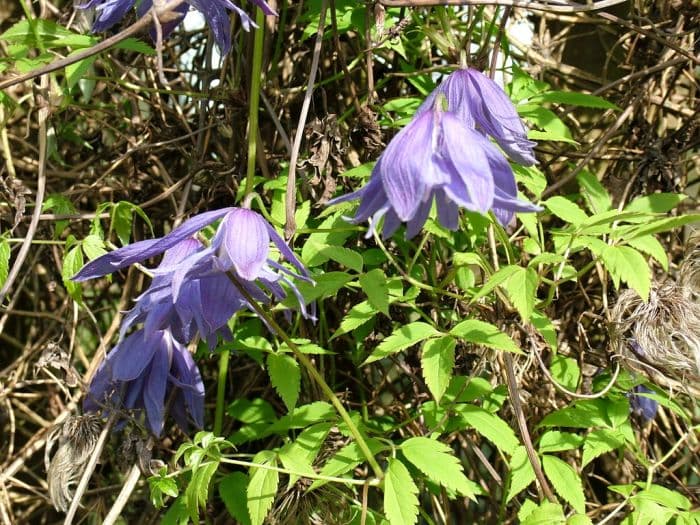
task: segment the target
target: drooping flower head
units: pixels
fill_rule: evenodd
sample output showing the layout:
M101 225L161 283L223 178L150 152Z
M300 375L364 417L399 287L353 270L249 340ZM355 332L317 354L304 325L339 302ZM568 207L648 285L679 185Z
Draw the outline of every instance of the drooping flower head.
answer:
M512 170L500 151L480 132L466 124L459 114L443 108L445 95L432 96L432 106L417 113L413 120L394 137L375 165L369 183L358 191L332 200L329 205L359 198L361 203L352 222L357 223L370 219L371 225L368 237L372 234L378 220L384 216L383 236L387 237L393 234L403 221L407 223L406 237L411 238L419 232L427 219L434 200L436 204L439 223L451 230L457 230L459 207L485 214L491 208L502 224L508 224L515 212L538 211L538 207L517 198L517 188Z
M148 335L141 329L126 338L109 353L98 369L91 383L83 405L85 412L98 412L116 410L139 410L144 412L147 425L155 435L161 435L164 425L166 401L173 390L177 389L170 411L178 424L183 430L187 430L189 418L199 427L203 427L204 402L204 387L200 373L187 348L175 339L168 330L156 331Z
M534 165L536 161L533 150L536 143L527 139L527 131L512 102L500 86L481 72L472 68L465 68L454 71L430 94L419 108L417 114L431 110L440 95L445 96L448 111L455 113L466 126L494 139L505 152L516 162L525 166Z
M172 291L172 273L162 269L175 267L191 256L205 248L198 239L190 238L182 241L166 251L149 288L138 298L134 307L123 319L120 330L120 341L135 325L143 323L146 336L158 330L168 329L179 342L186 343L193 340L196 334L208 342L210 349L214 349L219 336L230 341L231 335L227 323L234 313L244 307L237 291L229 279L224 276L208 276L187 280L183 285L183 290L175 300Z
M218 46L223 54L229 52L231 41L229 19L229 11L236 12L241 20L242 27L247 31L256 26L246 12L229 0L188 0L178 5L162 23L163 34L164 38L181 22L190 6L201 12L211 28ZM86 9L91 8L96 10L96 15L92 30L96 32L105 31L120 21L134 6L137 0L90 0L79 7ZM137 13L139 17L144 16L153 6L153 0L141 0L137 6ZM276 15L275 11L263 0L252 0L253 4L260 8L267 15Z
M298 298L301 314L313 318L314 310L307 312L304 300L291 278L312 282L307 270L271 225L258 213L248 209L234 207L202 213L191 218L162 238L140 241L106 254L88 263L72 278L77 282L103 276L165 252L172 251L153 272L154 280L149 291L139 300L145 302L142 307L137 306L131 322L144 321L148 324L148 316L154 315L152 329L158 329L181 321L184 329L188 319L195 324L204 338L216 333L238 309L252 306L230 279L229 272L256 301L269 302L268 294L281 301L288 295L282 283ZM194 234L218 219L222 220L210 245L206 247L192 238ZM290 269L273 259L270 250L271 242L295 270Z
M121 328L120 341L97 371L84 404L85 411L99 411L101 406L144 410L149 428L158 435L163 429L166 396L172 391L175 398L171 411L180 426L186 428L188 412L198 426L202 424L204 390L199 372L185 345L198 334L213 348L219 336L230 338L227 322L239 309L251 308L250 299L268 304L270 294L280 301L288 296L283 284L298 298L301 313L308 316L303 298L291 278L311 281L308 272L272 226L256 212L242 208L228 208L196 215L162 238L137 242L109 253L85 265L72 279L79 281L99 277L162 253L164 258L154 271L150 288L137 299L135 307L126 315ZM218 219L222 219L209 247L193 237L194 233ZM274 259L270 253L271 242L294 268L290 269ZM139 324L143 325L127 337L127 331Z

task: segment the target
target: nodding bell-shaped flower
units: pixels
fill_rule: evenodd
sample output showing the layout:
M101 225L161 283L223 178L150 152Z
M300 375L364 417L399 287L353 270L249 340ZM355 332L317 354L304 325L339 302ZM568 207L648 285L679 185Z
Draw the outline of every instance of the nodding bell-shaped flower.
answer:
M181 22L190 6L201 12L212 31L217 44L224 55L230 50L231 43L229 11L236 12L240 18L243 29L249 31L251 27L257 27L245 11L229 0L187 0L174 8L167 20L161 22L164 38ZM95 9L96 15L92 28L93 32L101 32L108 29L120 21L135 5L136 0L90 0L79 7L86 9ZM153 0L141 0L137 6L137 15L142 18L153 6ZM252 0L253 4L260 8L267 15L276 15L275 11L263 0ZM166 0L156 0L157 5L166 4Z
M128 314L122 329L122 337L132 325L143 322L147 333L168 328L183 344L191 340L196 329L212 346L216 341L216 334L223 335L227 333L226 323L235 312L243 308L253 309L246 298L232 282L231 277L235 278L245 291L257 301L269 304L271 295L278 301L288 297L283 283L297 298L301 314L312 319L315 314L315 304L311 303L311 312L307 312L305 302L292 279L313 282L304 266L271 225L257 212L243 208L226 208L196 215L162 238L137 242L106 254L88 263L72 278L76 281L83 281L103 276L162 253L166 254L159 266L153 270L154 278L150 288L138 299L136 307ZM223 219L209 247L205 247L191 236L218 219ZM269 251L271 243L295 270L289 269L273 258Z
M142 330L138 330L119 343L107 356L98 369L91 383L83 405L85 412L109 412L113 410L139 410L144 412L147 426L157 436L161 435L164 425L166 401L175 387L177 389L170 411L180 427L186 432L190 418L199 429L203 426L204 403L204 387L199 370L187 348L173 337L169 330L155 331L148 335Z
M466 124L458 114L444 109L446 97L439 93L431 97L432 105L417 113L413 120L395 136L377 161L368 184L356 192L330 200L329 205L356 199L362 199L352 223L360 223L369 219L371 225L367 237L372 235L379 219L384 218L382 235L386 238L392 235L403 222L407 223L406 237L411 238L419 232L426 221L435 202L439 222L447 229L454 230L458 228L459 208L485 213L492 209L500 222L505 225L511 220L515 212L539 211L538 207L517 198L517 188L512 169L501 153L483 134Z
M447 102L447 109L455 114L466 126L494 139L503 150L516 162L525 166L536 164L533 148L537 144L527 138L527 131L515 107L508 96L498 84L479 71L472 68L465 68L454 71L430 94L419 108L417 114L430 110L440 96L444 96Z

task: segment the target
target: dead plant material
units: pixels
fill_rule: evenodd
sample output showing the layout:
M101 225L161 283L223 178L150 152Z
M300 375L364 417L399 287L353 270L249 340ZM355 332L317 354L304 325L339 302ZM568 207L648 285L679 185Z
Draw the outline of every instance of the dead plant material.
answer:
M375 158L376 154L384 147L384 143L382 139L382 132L375 112L367 106L363 106L358 116L350 136L351 140L363 151L365 157L370 158Z
M36 375L41 371L47 372L51 375L48 371L50 367L64 372L65 375L64 380L68 387L73 388L79 384L79 375L71 363L70 356L66 350L58 344L54 342L48 342L45 346L38 360L34 365L34 374Z
M50 499L54 507L59 511L66 512L70 505L73 497L72 485L75 484L89 460L102 430L101 418L93 415L86 415L82 416L72 416L66 419L61 425L57 425L50 433L47 440L45 458ZM48 461L51 450L56 441L58 441L58 447L54 456Z
M327 202L332 196L336 189L334 174L344 171L344 161L345 149L343 136L335 114L329 114L321 119L315 118L305 129L305 137L309 146L310 157L300 163L300 167L311 166L314 170L314 176L308 180L308 184L311 188L316 201L320 204ZM318 187L322 187L323 191L318 195Z
M695 245L681 265L677 281L669 279L653 285L648 302L644 302L635 291L627 289L621 293L612 311L612 320L610 332L612 352L621 356L624 364L633 371L640 373L659 386L685 392L700 399L700 389L696 386L700 381L700 302L698 298L700 292L700 252Z

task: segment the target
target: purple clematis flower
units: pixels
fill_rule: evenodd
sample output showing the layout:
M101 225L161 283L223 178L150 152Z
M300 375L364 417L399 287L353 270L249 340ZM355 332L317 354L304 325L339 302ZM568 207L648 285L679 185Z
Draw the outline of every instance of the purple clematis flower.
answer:
M227 323L234 313L246 305L229 279L225 275L210 276L189 280L183 284L184 290L175 301L172 294L171 275L167 273L157 273L160 268L173 267L205 248L201 242L189 237L166 251L149 288L137 300L135 307L125 316L120 329L120 342L129 330L138 323L143 323L146 336L150 336L154 331L169 329L175 338L184 344L192 340L198 331L200 336L208 342L210 349L214 348L220 335L224 340L230 340L232 336Z
M361 198L361 203L352 222L357 223L370 219L371 226L367 236L371 236L379 219L384 216L383 237L390 237L403 222L407 223L406 237L411 238L419 232L427 219L434 200L437 207L438 221L449 230L457 230L459 207L485 214L491 208L502 225L508 224L515 212L539 211L538 207L517 198L517 189L513 173L507 161L494 145L482 134L466 125L458 114L441 109L444 96L433 98L434 103L431 108L418 112L413 120L394 137L380 157L373 170L369 183L358 191L332 200L329 205Z
M536 161L533 150L536 143L527 139L527 131L512 102L500 86L481 72L471 68L455 70L430 94L417 111L417 115L431 110L441 95L445 97L448 111L455 113L468 128L477 130L486 135L491 136L514 161L526 166L533 165Z
M168 19L162 22L163 36L166 36L182 21L190 5L200 11L211 28L218 46L224 54L230 50L231 41L228 11L235 11L240 18L243 27L247 32L252 27L257 27L245 11L229 0L187 0L175 8ZM120 21L135 4L137 0L90 0L79 7L87 9L94 8L96 12L96 17L92 28L93 32L101 32L108 29ZM144 15L153 7L153 0L142 0L137 7L137 13L139 17ZM276 15L275 11L263 0L252 0L253 4L257 6L267 15Z
M167 256L154 271L154 279L150 288L139 300L136 307L129 315L129 326L142 321L146 323L148 331L161 329L165 326L176 326L174 333L183 340L188 340L195 325L203 337L211 341L210 337L221 331L233 313L245 307L252 309L246 298L232 283L226 272L231 273L248 293L257 301L268 303L268 293L278 300L283 300L288 296L283 284L296 296L302 315L313 318L315 314L315 304L308 313L304 299L291 278L312 282L307 270L272 226L260 215L252 210L234 207L203 213L191 218L162 238L137 242L104 255L86 264L72 279L79 281L100 277L165 252ZM199 246L192 236L200 230L220 218L223 218L209 247ZM270 257L271 242L296 271L290 269Z
M173 389L177 387L171 411L179 426L186 431L188 426L188 415L198 428L203 426L204 403L204 387L200 373L187 348L175 339L168 330L156 331L148 335L140 329L125 339L112 350L98 369L90 385L83 407L86 412L95 412L124 409L144 411L147 425L155 435L160 435L164 426L165 404Z
M650 389L643 385L638 385L629 393L630 405L630 410L634 413L642 417L644 421L649 422L654 419L658 410L659 403L655 400L640 394L654 394L653 390Z

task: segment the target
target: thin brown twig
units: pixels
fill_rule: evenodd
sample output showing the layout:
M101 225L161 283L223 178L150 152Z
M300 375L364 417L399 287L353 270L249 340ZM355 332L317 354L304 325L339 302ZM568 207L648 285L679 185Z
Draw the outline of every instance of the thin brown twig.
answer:
M545 477L540 464L539 458L534 448L529 432L520 400L519 390L514 370L513 359L510 353L505 352L504 355L507 383L510 401L515 415L521 437L531 464L542 491L546 498L552 502L556 502L556 498Z
M588 163L618 130L622 124L634 113L635 104L630 104L617 119L615 123L606 130L606 131L573 170L566 175L560 178L554 183L547 187L542 194L542 198L546 198L547 196L551 195L574 179L585 167Z
M643 35L675 51L679 54L692 61L696 64L700 64L700 57L694 55L690 52L673 43L668 40L661 37L652 31L643 28L610 13L604 12L598 12L597 16Z
M443 6L462 6L489 5L515 7L538 11L544 11L560 13L568 13L594 11L602 9L626 2L628 0L600 0L597 2L588 2L583 4L561 0L549 2L536 2L528 0L378 0L380 4L390 7L420 7Z
M301 146L301 143L310 105L321 53L323 38L325 27L325 19L327 8L327 0L322 0L320 10L318 29L314 46L312 62L307 84L306 93L303 102L298 122L291 155L286 188L285 209L285 236L288 240L292 238L296 230L295 216L296 204L296 167Z
M118 414L115 410L110 416L102 430L89 461L86 466L75 492L73 500L64 520L64 525L71 525L80 504L80 501L85 491L109 435L111 429L117 418Z
M103 525L113 525L120 516L122 511L126 505L141 476L141 470L137 461L131 468L126 478L123 483L122 489L116 499L103 521Z
M41 90L36 96L37 105L39 109L37 113L39 132L38 130L39 146L39 161L37 177L37 189L35 199L35 205L30 223L27 232L10 271L4 284L0 290L0 303L1 305L18 276L30 249L39 224L39 216L42 210L46 186L47 139L47 122L49 114L49 102L46 98L49 85L48 77L42 77Z

